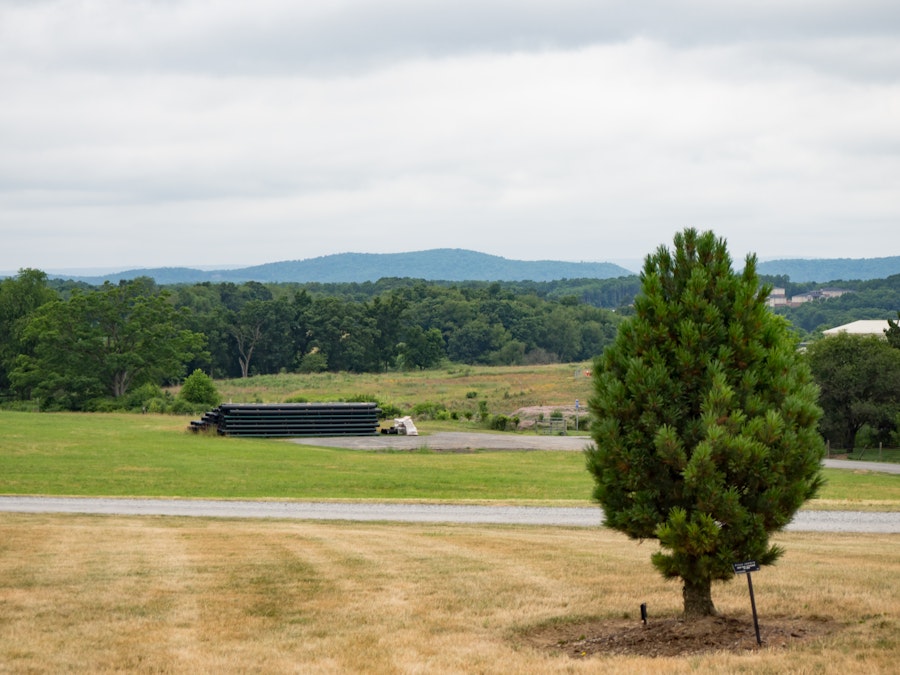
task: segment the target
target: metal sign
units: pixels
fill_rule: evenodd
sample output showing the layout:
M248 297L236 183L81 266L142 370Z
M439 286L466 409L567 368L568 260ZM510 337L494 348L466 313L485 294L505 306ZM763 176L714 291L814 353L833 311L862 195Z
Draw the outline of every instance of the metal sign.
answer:
M733 568L735 574L746 574L750 599L757 644L762 645L761 641L759 625L752 581L752 577L751 572L755 572L761 570L756 561L751 560L732 564Z

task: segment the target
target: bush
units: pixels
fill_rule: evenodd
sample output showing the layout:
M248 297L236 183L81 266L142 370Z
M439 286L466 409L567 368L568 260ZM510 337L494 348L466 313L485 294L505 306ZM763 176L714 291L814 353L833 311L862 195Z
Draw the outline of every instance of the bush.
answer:
M177 397L178 400L197 406L208 408L215 408L221 401L221 397L216 388L211 378L199 369L195 369L193 373L186 378Z
M389 419L398 418L403 416L403 412L400 407L393 404L379 404L379 409L381 410L380 417L382 419Z
M411 410L411 415L416 418L433 420L438 419L442 419L441 415L446 413L449 419L449 413L443 403L436 402L424 401L413 406Z
M117 399L110 397L103 397L91 399L85 402L83 408L84 412L96 412L101 413L120 412L126 409L126 401Z
M868 424L864 424L857 432L855 436L854 448L858 448L867 449L876 447L878 444L878 437L877 430Z
M158 398L163 398L165 395L161 387L154 383L148 382L126 393L119 401L119 408L136 411L141 411L147 408L147 405L150 400Z
M164 397L157 397L146 402L144 408L149 413L160 414L168 412L170 401L171 400Z
M178 415L199 414L206 412L211 407L204 404L192 403L181 398L176 397L169 408L168 412Z
M298 372L303 373L316 373L325 371L327 368L327 358L322 352L312 352L303 356L298 367Z
M510 418L502 414L498 414L490 418L489 423L489 428L500 431L506 431L508 426L510 422Z

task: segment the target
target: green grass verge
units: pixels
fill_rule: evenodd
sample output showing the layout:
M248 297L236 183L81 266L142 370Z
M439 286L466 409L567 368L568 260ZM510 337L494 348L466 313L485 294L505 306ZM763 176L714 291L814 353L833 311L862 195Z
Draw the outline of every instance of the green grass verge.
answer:
M847 455L847 459L856 460L895 463L900 463L900 449L894 448L885 449L873 448L857 449Z
M39 414L0 411L0 494L17 494L225 498L412 500L589 503L592 482L579 452L521 452L438 453L424 450L409 452L377 452L334 449L294 444L284 440L229 438L187 432L188 419L166 416L115 414ZM864 500L900 503L900 476L826 469L827 484L820 497L846 503L840 508L853 508L853 502Z

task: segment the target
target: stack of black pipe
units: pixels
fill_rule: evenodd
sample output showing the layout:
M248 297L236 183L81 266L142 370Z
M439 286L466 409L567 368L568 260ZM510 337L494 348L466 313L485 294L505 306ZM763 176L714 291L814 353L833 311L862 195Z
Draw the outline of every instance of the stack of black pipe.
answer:
M191 422L190 428L194 431L215 429L220 435L266 437L335 436L361 436L378 434L379 425L378 418L380 411L375 403L303 403L281 404L224 404L204 414L201 420Z

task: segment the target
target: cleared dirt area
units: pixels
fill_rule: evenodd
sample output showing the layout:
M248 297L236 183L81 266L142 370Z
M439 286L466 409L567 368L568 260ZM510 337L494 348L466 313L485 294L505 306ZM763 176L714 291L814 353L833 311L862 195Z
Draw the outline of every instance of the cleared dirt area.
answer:
M717 652L741 653L764 648L770 650L797 646L816 638L828 635L840 630L840 623L830 619L802 617L767 617L760 625L761 645L757 644L754 626L751 617L733 618L721 616L688 622L675 618L649 620L647 624L633 620L592 620L536 629L523 636L526 642L536 648L552 653L563 653L573 658L580 659L600 655L615 656L632 655L654 657L675 657Z

